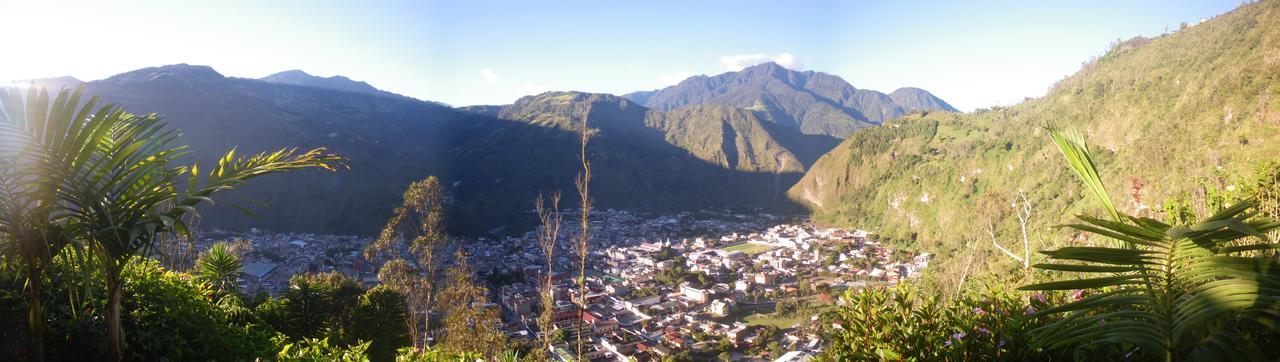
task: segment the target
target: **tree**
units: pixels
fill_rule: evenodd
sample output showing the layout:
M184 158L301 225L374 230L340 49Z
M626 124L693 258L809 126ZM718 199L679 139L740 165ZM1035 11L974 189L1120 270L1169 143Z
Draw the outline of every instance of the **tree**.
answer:
M444 308L444 332L440 342L441 349L452 352L482 352L486 356L493 356L507 345L507 337L497 328L502 324L497 311L488 307L487 288L473 283L472 270L464 254L460 250L455 253L454 266L448 269L448 286L439 296L441 304Z
M343 337L350 329L352 314L356 308L364 291L355 280L337 272L294 275L290 280L289 288L278 301L269 302L259 307L259 311L268 322L292 340L299 341L308 338L317 338L326 336Z
M360 300L352 314L351 331L346 339L357 341L369 341L368 351L370 359L374 361L394 361L397 350L410 344L411 340L408 331L406 300L402 294L387 286L377 286L366 291Z
M589 252L590 228L589 216L592 205L590 194L591 168L587 153L587 147L590 137L590 130L588 126L588 119L584 116L580 132L580 158L582 169L575 183L580 199L580 230L575 248L579 257L579 275L577 279L579 294L578 321L582 321L585 313L587 292L586 283L586 274L587 260ZM583 339L580 332L577 337L577 356L583 356Z
M1140 355L1167 360L1200 359L1263 359L1258 341L1273 341L1274 335L1256 335L1269 330L1263 326L1274 323L1274 306L1280 303L1280 263L1273 258L1250 256L1259 251L1280 249L1263 234L1280 227L1280 222L1260 217L1253 200L1236 203L1194 224L1171 225L1149 218L1131 216L1120 212L1112 205L1082 136L1050 130L1050 135L1093 196L1110 216L1110 220L1080 215L1081 223L1068 225L1076 230L1093 233L1113 239L1112 245L1104 247L1067 247L1044 252L1052 262L1034 265L1039 269L1081 274L1068 279L1023 286L1023 290L1080 290L1089 292L1073 302L1040 311L1037 315L1062 315L1062 319L1038 329L1036 342L1049 348L1060 348L1079 341L1095 341L1133 349Z
M230 245L224 242L216 243L196 260L196 273L197 279L210 285L219 297L226 295L235 295L239 293L238 278L243 272L243 262L240 255L232 251Z
M17 88L0 89L0 160L0 236L0 254L19 262L28 302L27 322L33 360L42 360L44 356L45 313L43 299L43 277L53 258L73 240L66 223L65 214L59 208L60 175L43 172L49 169L76 169L88 160L89 142L75 142L83 137L105 132L109 124L105 122L82 122L90 116L98 101L97 96L80 105L83 86L74 91L61 90L51 104L48 92L32 86L24 96ZM92 117L100 119L105 116L100 112Z
M830 266L834 266L838 265L838 254L833 253L828 255L825 260L824 265Z
M414 347L425 347L430 333L430 317L435 308L436 284L442 250L449 241L444 231L445 212L444 207L444 191L437 177L430 176L425 179L411 184L404 194L402 205L395 209L392 217L386 224L376 240L365 249L366 260L372 260L381 255L389 256L390 260L383 265L379 272L379 279L405 296L411 317L407 321ZM422 270L414 270L401 256L406 252L413 254Z
M553 322L555 299L555 292L552 279L553 275L555 251L557 245L562 218L559 210L560 192L555 192L550 197L551 206L549 210L545 205L544 198L540 194L535 203L535 208L539 218L541 226L537 235L539 245L544 254L545 266L544 272L545 276L541 290L541 300L542 308L539 318L539 327L544 344L542 352L549 350L552 343L548 332L553 329Z
M1021 233L1023 250L1021 256L1002 246L996 239L993 221L988 220L987 225L987 232L994 247L1003 253L1021 264L1024 270L1030 268L1030 258L1029 237L1028 228L1031 221L1032 213L1031 203L1027 198L1024 191L1020 189L1018 193L1021 203L1015 201L1010 204L1019 222Z
M770 353L770 357L774 357L775 358L781 356L785 351L777 340L768 342L767 348Z
M95 141L94 160L85 165L89 170L71 175L66 185L68 190L64 194L81 239L89 242L100 265L105 271L109 297L108 312L108 333L110 351L118 359L123 357L123 333L120 322L121 271L133 256L149 252L159 234L168 232L189 233L183 217L195 211L195 206L211 201L214 194L231 189L250 179L268 174L307 168L333 169L330 164L341 160L319 149L299 154L293 148L246 157L236 157L234 149L227 153L205 177L204 186L200 186L199 166L173 167L168 166L185 153L185 147L170 147L178 135L176 131L167 130L155 115L137 117L109 107L99 114L108 114L102 120L111 124L110 131ZM176 186L174 180L188 173L185 191Z
M81 90L72 95L63 91L55 102L50 122L45 122L45 97L32 92L25 112L35 117L5 115L5 119L14 119L5 130L6 136L34 151L39 162L8 161L30 166L39 176L18 176L9 180L39 188L54 189L55 198L23 204L49 208L49 213L68 225L62 232L71 231L70 236L85 243L104 272L108 294L107 320L109 348L114 359L123 359L123 333L120 320L122 270L137 255L147 255L155 247L158 237L167 233L189 234L186 217L195 214L195 206L212 201L211 197L259 176L298 169L319 168L332 171L343 160L320 149L299 153L294 148L236 158L234 150L228 152L202 180L197 165L173 167L178 158L187 154L185 147L172 145L180 134L167 128L156 115L134 116L113 105L104 106L93 112L94 98L78 111L74 108ZM13 92L7 92L5 104L19 102ZM39 246L38 253L49 253L51 248ZM43 230L42 238L52 241L47 230ZM185 175L185 185L179 186L178 179Z

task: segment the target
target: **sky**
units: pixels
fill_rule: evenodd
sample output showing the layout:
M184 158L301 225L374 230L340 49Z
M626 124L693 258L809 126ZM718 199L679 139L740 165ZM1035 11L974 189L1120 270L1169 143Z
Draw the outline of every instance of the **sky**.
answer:
M291 1L118 1L0 0L0 26L8 32L0 59L0 81L72 75L82 80L96 80L143 67L182 63L207 65L228 76L254 78L297 68L318 76L343 75L388 91L458 106L510 103L522 96L556 89L619 94L660 88L697 74L716 75L768 60L793 69L837 74L857 88L888 92L904 86L924 88L964 111L1014 103L1044 94L1054 82L1074 72L1091 57L1102 54L1110 42L1139 35L1152 36L1228 11L1240 5L1240 0L1030 1L687 1L683 0L593 1Z

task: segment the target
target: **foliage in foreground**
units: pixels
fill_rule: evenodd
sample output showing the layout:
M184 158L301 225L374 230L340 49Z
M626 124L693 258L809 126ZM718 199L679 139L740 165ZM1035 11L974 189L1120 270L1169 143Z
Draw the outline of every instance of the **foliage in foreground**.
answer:
M1043 322L1043 318L1029 318L1033 312L1052 305L1045 295L1024 296L1014 292L996 288L974 295L966 295L951 301L945 301L937 296L922 296L918 289L906 283L893 287L881 287L847 292L841 299L842 306L822 317L832 325L826 328L825 336L831 345L819 356L819 360L832 361L859 360L898 360L919 361L942 360L1044 360L1057 356L1030 345L1031 331Z
M1130 351L1127 355L1169 360L1198 359L1264 359L1265 349L1275 354L1275 323L1280 321L1280 264L1273 256L1280 247L1263 234L1280 227L1280 222L1261 216L1254 201L1238 202L1198 222L1171 225L1154 219L1129 215L1114 208L1082 137L1049 132L1096 200L1103 205L1112 220L1079 216L1081 222L1067 227L1113 239L1111 246L1072 246L1044 252L1051 261L1034 266L1038 269L1071 273L1072 278L1024 286L1025 290L1087 290L1088 297L1042 311L1036 315L1060 315L1062 319L1037 329L1037 343L1053 349L1085 341L1116 346Z
M166 270L153 260L134 258L121 275L128 281L123 291L123 305L129 313L124 318L124 327L137 332L126 334L127 360L252 360L258 358L275 358L283 360L358 360L391 361L410 355L397 351L409 345L403 295L385 286L365 290L349 278L335 273L300 275L293 278L290 290L278 298L245 298L238 293L222 294L204 277ZM47 290L50 312L48 358L52 360L100 360L109 358L102 314L106 303L104 286L84 281L83 271L58 261L45 283L56 288ZM0 271L0 329L7 338L0 343L0 360L23 360L28 358L25 341L29 338L20 326L25 308L20 290L11 273ZM102 272L97 269L84 269L90 279ZM436 351L432 356L453 356Z
M315 168L332 171L343 159L320 148L305 152L289 149L238 157L233 149L202 174L197 165L177 166L188 149L175 143L181 134L153 115L135 116L114 105L97 106L97 96L81 102L84 86L74 91L62 90L53 98L45 89L0 89L0 178L0 263L16 265L24 284L28 313L25 319L31 348L30 359L43 360L47 311L44 298L44 276L54 258L66 249L78 255L63 260L103 270L99 275L106 288L105 318L110 359L121 360L126 357L122 300L124 285L123 273L136 256L148 256L166 236L190 236L188 221L197 216L196 207L214 203L213 197L257 177L295 170Z
M835 324L826 329L830 344L820 360L1266 360L1280 356L1278 325L1280 318L1280 270L1276 257L1279 246L1264 234L1280 229L1280 223L1265 216L1274 214L1274 203L1261 207L1253 200L1225 204L1227 197L1209 197L1211 205L1224 205L1221 210L1199 219L1178 200L1167 202L1170 222L1129 215L1115 208L1081 136L1048 132L1109 219L1078 215L1079 222L1066 228L1106 238L1105 245L1070 246L1043 252L1049 260L1034 265L1039 279L1058 279L1021 287L1038 294L1018 294L991 288L979 297L964 296L950 301L918 296L905 284L893 289L874 289L848 293L842 300L843 306L827 315ZM1266 181L1249 187L1248 197L1273 200L1278 182L1274 166L1261 174Z

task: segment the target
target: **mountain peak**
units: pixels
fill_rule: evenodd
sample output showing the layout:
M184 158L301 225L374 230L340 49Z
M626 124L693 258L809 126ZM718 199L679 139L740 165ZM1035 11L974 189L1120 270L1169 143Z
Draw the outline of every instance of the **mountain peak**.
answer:
M312 75L302 70L294 69L276 73L259 79L269 83L284 84L341 91L346 92L380 95L386 95L388 94L365 82L352 80L344 76L338 75L327 77L321 77Z
M808 73L794 70L787 68L773 61L769 61L751 66L743 69L737 73L745 74L750 76L761 75L766 75L781 79L787 78L793 74L799 74Z
M786 69L786 68L773 61L768 61L747 67L742 70L757 69Z
M923 89L912 87L903 87L892 92L889 96L893 102L897 104L907 111L938 109L951 112L958 112L960 111L949 104L931 93Z
M627 98L610 94L600 93L593 93L574 91L550 91L539 94L527 96L520 98L512 106L527 106L533 104L557 105L578 104L594 105L599 104L615 104L620 108L625 108L639 105L635 102Z
M310 78L314 76L302 70L298 69L292 69L272 74L260 79L264 80L272 78Z
M166 81L205 82L222 80L227 78L210 67L202 65L192 65L184 63L150 67L119 74L106 79L105 81L130 83L137 82Z

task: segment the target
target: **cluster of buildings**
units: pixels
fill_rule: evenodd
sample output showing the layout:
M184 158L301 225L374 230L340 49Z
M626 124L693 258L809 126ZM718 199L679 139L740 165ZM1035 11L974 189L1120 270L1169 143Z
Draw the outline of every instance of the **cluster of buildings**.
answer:
M550 305L553 327L541 331L538 321L542 308L542 289L547 280L546 264L534 230L521 237L470 243L478 272L521 275L498 287L497 296L506 327L512 338L536 341L543 332L553 336L552 356L562 360L577 360L576 338L581 335L586 342L582 357L591 360L659 360L685 351L711 357L725 353L737 360L802 360L821 350L823 343L817 334L817 314L793 316L797 323L777 330L746 322L745 316L771 311L781 299L814 300L818 294L875 284L890 284L917 274L928 265L929 255L903 253L879 244L875 236L860 230L821 227L804 221L763 214L751 217L726 213L659 215L645 215L613 210L597 210L593 215L584 292L578 284L577 227L565 222L553 259L550 286L555 302ZM763 352L772 343L783 349Z
M373 239L352 235L333 235L302 233L271 233L253 229L243 232L216 230L201 232L201 238L197 243L197 250L203 250L217 242L243 240L241 253L245 271L240 279L241 290L250 294L261 292L277 295L286 290L293 275L299 274L335 271L355 277L367 284L377 283L377 264L368 262L363 258L363 250Z
M581 259L575 210L565 211L564 218L549 270L535 230L518 237L455 239L451 246L465 252L478 278L490 288L495 308L501 308L503 323L511 338L539 345L544 334L557 342L548 351L558 360L595 360L650 361L684 353L702 356L729 356L736 360L806 360L825 345L818 335L818 313L835 303L832 293L873 284L890 284L916 275L928 265L929 254L910 254L881 245L876 236L860 230L823 227L795 218L759 213L750 215L721 212L646 214L615 210L596 210L592 214L585 278L580 289L578 274ZM243 233L216 231L204 233L201 249L216 240L245 239L253 246L244 251L245 273L240 286L248 293L263 291L276 295L287 289L290 276L301 273L337 271L354 277L369 285L376 284L379 261L365 261L363 251L373 240L358 236L266 233L255 230ZM748 316L778 314L779 304L801 301L813 307L793 312L784 319L793 325L749 322ZM545 309L549 314L552 326L543 329L538 320ZM579 359L576 343L580 335L586 344ZM543 288L548 288L555 300L544 304Z

